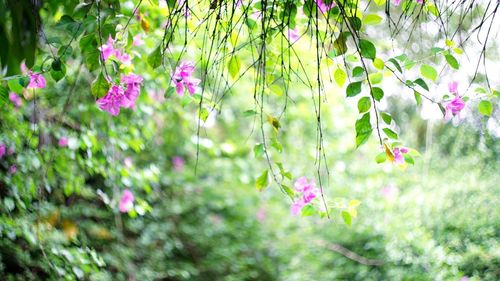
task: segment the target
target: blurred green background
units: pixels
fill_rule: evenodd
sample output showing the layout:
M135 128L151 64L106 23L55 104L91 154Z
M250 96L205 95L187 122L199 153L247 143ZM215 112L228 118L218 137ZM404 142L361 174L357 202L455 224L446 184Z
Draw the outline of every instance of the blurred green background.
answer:
M374 158L381 150L374 136L363 148L355 150L353 125L358 115L355 103L344 99L344 91L325 78L325 101L322 115L325 156L330 172L329 177L322 171L327 199L337 201L356 199L361 202L351 226L346 225L337 212L330 219L313 216L291 216L290 201L275 183L260 193L255 189L255 180L268 165L263 155L254 152L254 146L261 142L259 116L247 113L255 109L254 86L250 73L224 94L224 101L214 109L209 105L221 96L213 88L207 90L209 116L197 133L199 95L179 97L170 90L170 77L146 64L146 53L155 48L155 36L162 36L160 29L145 37L146 45L134 51L134 70L144 76L145 82L135 110L124 110L115 119L98 109L88 89L95 76L88 69L87 54L75 46L66 57L67 76L58 82L47 77L47 89L22 92L23 105L17 108L7 100L0 111L0 141L16 151L0 160L0 275L2 280L304 280L468 280L500 280L500 190L498 126L498 109L490 119L476 113L477 101L469 101L463 121L446 123L440 117L426 116L413 100L389 94L384 106L397 122L404 143L422 153L414 165L402 170L389 163L376 164ZM268 149L274 163L279 161L294 177L284 182L291 187L299 176L316 177L316 118L310 89L293 77L286 112L281 115L285 104L279 93L270 93L265 109L271 116L281 116L279 134L274 134L270 123L263 124L271 142L280 141ZM298 44L298 54L305 62L305 71L316 72L309 40L306 36ZM122 215L116 206L125 187L136 195L134 211ZM40 11L48 26L74 7L68 6L55 15ZM63 30L47 28L47 38L59 37L62 43L72 36ZM199 39L189 46L193 60L199 55L197 47L203 44ZM407 93L391 80L386 81L393 93ZM63 137L70 139L67 147L59 147L56 142ZM176 168L172 161L180 156L186 163ZM141 33L140 23L132 22L130 30ZM18 168L14 174L8 171L13 163ZM35 66L44 60L41 55L35 59ZM157 11L151 8L149 15L152 19ZM381 43L386 53L391 48ZM174 50L174 56L181 56L181 52ZM124 11L131 13L131 4ZM65 46L54 41L54 46Z

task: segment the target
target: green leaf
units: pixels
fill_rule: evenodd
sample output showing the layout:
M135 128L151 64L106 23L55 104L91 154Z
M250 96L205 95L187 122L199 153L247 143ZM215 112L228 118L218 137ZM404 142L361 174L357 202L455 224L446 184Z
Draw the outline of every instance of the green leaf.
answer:
M301 211L301 215L306 217L309 216L313 215L315 212L315 211L314 207L309 204L305 206L304 206Z
M104 77L102 73L100 73L93 82L91 86L91 90L92 94L95 98L100 98L106 95L107 92L109 88L109 84L108 83Z
M352 76L354 77L358 77L363 76L364 72L364 68L360 66L356 66L353 70L352 72Z
M389 59L389 63L390 61L396 68L400 73L402 73L402 69L399 63L394 58L390 58L392 59Z
M359 113L363 113L367 111L371 108L371 99L368 97L362 97L358 102L358 107Z
M256 183L255 184L258 191L262 191L268 186L270 182L268 172L268 170L267 169L262 172L262 174L256 179Z
M362 57L370 59L375 59L376 57L376 49L373 43L369 41L364 39L360 39L359 42L359 46L361 54Z
M382 152L378 154L375 158L376 163L381 163L385 162L387 158L387 154L384 152Z
M433 67L429 65L425 64L420 67L420 71L423 76L428 79L435 81L437 78L438 73L437 72L434 67Z
M233 55L229 61L228 66L228 70L230 75L233 79L238 77L241 66L241 64L239 58L235 55Z
M361 29L362 25L362 21L357 17L349 17L348 19L352 28L357 31L359 31Z
M392 121L392 118L390 114L383 112L381 112L381 116L383 121L387 124L390 125Z
M15 92L16 93L21 94L25 86L27 86L29 83L29 78L27 77L21 77L17 78L8 80L7 84L11 91ZM28 82L26 84L26 78Z
M343 87L347 78L347 75L345 71L340 68L337 68L334 73L334 77L335 81L339 87Z
M459 69L459 64L455 57L454 56L450 54L446 54L445 57L446 60L451 67L455 69Z
M392 130L388 128L383 128L384 133L390 138L393 139L398 139L398 137L397 133L396 133Z
M335 39L333 46L334 46L335 54L337 56L341 55L346 53L348 49L346 42L347 39L345 33L341 33L338 38Z
M377 87L372 87L371 91L371 95L373 96L376 101L380 101L383 97L384 96L384 92L381 88Z
M376 25L380 23L381 23L382 19L383 18L376 14L368 14L363 17L363 24L368 25Z
M206 121L209 115L209 111L205 108L201 108L201 110L199 110L199 114L198 115L201 121L202 120L204 122Z
M353 82L349 84L346 89L346 93L347 97L353 97L361 93L361 88L362 82Z
M479 113L485 116L491 116L491 115L493 111L493 106L491 102L487 100L481 100L478 105L478 109Z
M7 88L3 86L0 85L0 107L4 105L8 100L9 92Z
M383 80L383 76L382 73L376 72L378 73L373 73L369 74L369 80L371 84L378 84Z
M364 114L361 118L357 120L355 125L356 133L356 146L357 148L366 142L370 136L372 132L372 127L370 121L370 114L369 112Z
M254 110L247 110L243 112L242 115L242 116L246 117L253 116L254 116L258 113Z
M378 58L375 58L373 61L373 63L374 67L380 70L383 70L385 66L385 65L384 61Z
M420 78L417 79L413 81L413 82L421 87L427 91L429 91L429 87L428 86L424 80Z
M162 50L160 45L148 56L147 61L150 66L154 68L152 69L159 67L162 63L162 56L161 52Z
M345 211L342 211L341 214L342 217L344 222L348 225L351 226L352 222L352 218L349 212Z
M258 158L264 154L265 150L264 144L263 143L259 143L255 145L253 151L254 149L254 157L257 158Z
M55 70L54 67L51 69L50 73L52 78L57 82L61 80L66 74L66 65L61 62L60 61L59 70Z
M408 154L404 154L403 156L406 163L413 165L414 165L414 160L412 156Z
M422 100L421 95L418 91L414 90L414 97L417 104L419 107L422 103Z

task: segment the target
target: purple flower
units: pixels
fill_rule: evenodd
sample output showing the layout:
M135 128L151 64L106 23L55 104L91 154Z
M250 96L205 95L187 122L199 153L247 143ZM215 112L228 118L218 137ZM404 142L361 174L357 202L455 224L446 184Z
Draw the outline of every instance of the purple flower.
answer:
M133 208L134 196L132 192L128 189L125 189L122 194L119 204L119 211L123 213L127 212L131 209Z
M17 169L17 168L16 164L12 164L14 165L11 165L8 171L11 175L12 174L16 173Z
M329 10L335 6L335 2L332 0L331 4L328 5L323 2L323 0L316 0L316 2L318 9L322 12L320 13L325 13L329 11Z
M125 95L124 91L120 86L113 84L106 95L96 101L100 109L109 112L113 116L118 115L120 111L120 107L124 107L128 105L129 101Z
M6 145L3 143L1 143L0 146L0 159L5 155L6 151Z
M191 96L196 92L196 88L200 81L200 80L192 77L195 70L194 63L192 62L182 62L176 69L172 77L172 80L176 88L177 95L183 96L186 87L190 94Z
M140 89L143 78L140 76L132 73L128 75L122 75L121 78L121 82L126 85L126 88L124 92L127 101L124 107L133 108L135 107L135 103L140 93Z
M68 144L68 138L66 137L61 137L58 142L58 146L61 147L66 147Z
M179 156L174 156L172 159L172 164L174 168L175 171L180 172L184 169L185 162L183 158Z
M460 113L463 108L465 107L465 103L463 99L460 97L458 93L457 92L455 98L446 104L445 109L445 114L444 118L448 121L452 119L454 115L460 117Z
M393 149L394 163L400 165L405 163L404 154L408 153L409 150L407 148L403 147L397 147Z
M423 0L416 0L417 3L422 4L423 4Z
M132 45L135 46L140 46L144 44L144 42L142 38L141 34L138 34L133 37L133 41Z
M42 74L36 73L34 73L30 71L29 73L30 81L28 85L28 88L37 88L42 89L46 87L46 81Z
M449 83L448 84L448 88L450 93L458 93L458 83L457 81L453 81Z
M319 189L315 187L315 183L313 179L309 180L305 177L299 177L294 184L294 188L296 192L302 193L299 198L294 201L291 207L291 211L292 215L297 215L301 210L305 206L318 196L319 193Z
M106 61L110 56L114 55L118 57L117 54L120 54L120 51L114 48L114 41L110 34L108 38L107 44L104 44L100 47L97 49L101 51L101 55L104 61Z
M22 100L16 93L12 92L10 93L9 94L9 100L13 103L16 108L19 108L22 104Z

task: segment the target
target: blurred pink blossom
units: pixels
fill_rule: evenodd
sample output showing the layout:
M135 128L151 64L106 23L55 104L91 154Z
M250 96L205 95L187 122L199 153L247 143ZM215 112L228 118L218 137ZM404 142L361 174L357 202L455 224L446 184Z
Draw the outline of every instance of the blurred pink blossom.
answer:
M133 208L134 196L132 192L128 189L125 189L122 194L119 204L119 211L123 213L127 212L131 209Z
M12 164L14 165L11 165L9 169L9 173L12 174L16 173L17 169L17 168L16 164Z
M381 193L384 198L389 201L393 201L397 198L399 194L399 190L395 185L391 184L389 184L381 189Z
M183 158L179 156L174 156L172 159L172 163L175 171L180 172L184 169L185 162Z
M58 146L61 147L66 147L68 144L68 138L66 137L61 137L58 142Z
M13 103L16 108L19 108L22 104L22 100L16 93L12 92L10 93L9 94L9 100Z

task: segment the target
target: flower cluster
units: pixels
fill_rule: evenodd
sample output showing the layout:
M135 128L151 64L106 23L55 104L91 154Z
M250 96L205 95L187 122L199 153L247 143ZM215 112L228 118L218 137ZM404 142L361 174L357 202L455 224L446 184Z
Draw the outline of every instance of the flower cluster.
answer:
M37 88L42 89L46 87L46 81L44 77L41 73L35 73L31 70L28 70L24 62L21 65L21 69L22 73L28 75L30 79L30 81L27 87L27 88L31 89L35 89Z
M184 93L186 87L189 92L191 96L196 92L196 88L201 80L192 77L195 70L194 63L192 62L182 62L176 69L172 77L172 81L175 85L177 94L182 96Z
M402 147L394 147L392 151L394 159L393 161L395 164L402 165L405 163L404 154L408 153L409 152L408 148Z
M123 52L119 49L115 49L114 45L115 39L114 41L110 34L107 43L98 48L101 53L102 59L105 61L109 58L113 56L119 61L124 64L130 64L131 60L131 58L127 53Z
M309 180L305 177L300 177L302 178L297 179L294 184L294 188L296 192L300 193L300 197L296 199L293 203L291 207L291 211L292 215L297 215L302 209L304 207L317 197L319 193L319 189L315 185L314 179Z
M465 105L465 103L458 93L458 82L454 81L455 82L450 82L448 85L449 91L450 93L455 94L455 98L449 102L445 104L445 120L449 121L454 117L452 116L456 116L460 117L460 111L464 109Z
M119 204L119 211L123 213L127 212L133 208L133 204L134 200L135 199L133 194L129 189L125 189L122 194Z
M132 73L128 75L122 75L120 81L121 79L121 85L112 84L105 96L101 98L96 101L100 109L108 112L114 116L118 115L121 107L128 108L135 108L135 103L140 93L140 87L143 80L141 76Z

